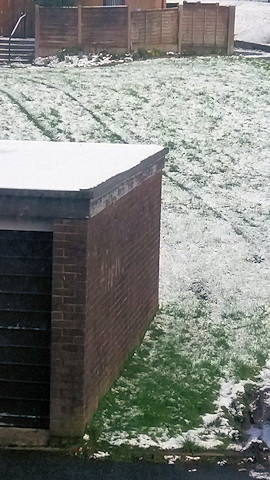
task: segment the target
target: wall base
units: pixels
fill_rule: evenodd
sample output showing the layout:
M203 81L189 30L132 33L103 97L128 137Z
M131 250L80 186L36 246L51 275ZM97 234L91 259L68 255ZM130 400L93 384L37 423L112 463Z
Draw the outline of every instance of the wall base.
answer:
M49 430L33 429L18 428L6 427L0 427L0 447L12 447L43 447L48 445L49 437Z

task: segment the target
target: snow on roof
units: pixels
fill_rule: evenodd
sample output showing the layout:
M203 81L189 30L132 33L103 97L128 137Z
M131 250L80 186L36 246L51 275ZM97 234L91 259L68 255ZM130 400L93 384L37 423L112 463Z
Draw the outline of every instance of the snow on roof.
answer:
M48 190L57 191L78 191L82 189L90 189L121 173L126 172L136 166L149 157L163 150L163 147L155 145L98 144L88 143L14 141L0 141L0 189Z

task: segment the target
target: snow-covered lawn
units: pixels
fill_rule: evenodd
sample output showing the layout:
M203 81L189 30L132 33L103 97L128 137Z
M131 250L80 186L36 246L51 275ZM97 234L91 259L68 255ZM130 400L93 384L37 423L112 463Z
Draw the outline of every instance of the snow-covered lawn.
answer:
M101 404L89 431L90 439L94 430L101 450L112 444L159 445L169 448L195 444L206 448L226 445L238 436L234 421L240 419L244 408L242 401L231 403L238 393L242 395L249 379L254 380L266 363L269 351L270 335L269 321L270 235L270 132L269 62L225 57L192 58L151 60L105 68L51 69L30 67L19 69L0 68L0 139L91 141L164 144L170 148L164 176L162 214L160 312L147 333L141 346L127 363L123 372Z

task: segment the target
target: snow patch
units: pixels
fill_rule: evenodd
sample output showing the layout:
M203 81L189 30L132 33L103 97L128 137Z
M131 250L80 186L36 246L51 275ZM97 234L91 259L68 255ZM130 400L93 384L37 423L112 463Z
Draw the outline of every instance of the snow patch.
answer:
M115 58L116 56L109 54L101 54L103 53L85 55L87 54L72 55L66 54L63 50L57 57L57 55L46 57L39 57L35 59L34 64L35 66L39 67L58 68L63 69L75 67L80 68L90 68L104 66L116 65L125 63L129 63L133 61L132 55L127 54L121 58Z
M176 461L181 459L181 456L177 455L164 455L164 459L167 460L168 465L169 464L174 464Z
M229 380L222 383L220 393L217 401L215 402L219 409L223 408L223 407L227 409L229 412L231 409L232 403L235 398L239 395L244 394L245 390L245 385L251 381L241 381L237 383L236 384L234 380Z
M217 464L218 465L222 467L223 466L227 464L227 461L225 460L220 460L222 461L218 461Z
M249 476L252 478L260 480L270 480L270 474L269 474L266 472L260 472L253 470L252 469L249 473Z
M111 455L107 452L99 451L97 453L96 451L93 455L92 454L90 458L99 459L105 458Z

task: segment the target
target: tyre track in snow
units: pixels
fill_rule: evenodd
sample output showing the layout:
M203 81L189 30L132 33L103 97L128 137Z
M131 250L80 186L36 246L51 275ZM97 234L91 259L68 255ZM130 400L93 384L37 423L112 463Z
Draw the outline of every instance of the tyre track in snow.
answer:
M39 123L36 118L34 118L32 114L14 97L9 93L1 88L0 87L0 92L4 95L9 98L9 99L13 104L19 108L19 109L27 118L42 134L50 140L53 141L57 141L52 134Z
M205 208L207 210L213 214L216 218L221 220L230 225L235 234L240 237L245 241L247 245L254 249L254 256L258 253L257 241L255 240L249 235L244 232L244 227L246 223L249 226L254 227L253 223L243 216L238 216L238 223L233 223L230 218L224 215L224 213L215 208L205 201L202 196L197 193L194 189L188 187L166 172L166 170L163 170L163 175L170 183L188 194L190 199L194 198L202 204ZM129 128L129 133L140 142L145 143L146 139L136 134ZM263 254L267 257L267 251L265 248ZM118 92L114 89L110 88L111 91ZM175 151L173 148L172 152Z
M30 79L26 77L20 76L26 81L38 85L42 85L48 88L53 89L59 91L78 104L81 108L92 116L96 122L102 126L106 131L111 132L110 139L116 140L127 145L130 142L120 134L116 133L105 121L103 121L101 117L95 113L91 109L87 107L81 102L73 95L69 92L64 89L60 88L54 84L50 84L45 82L33 77ZM126 125L125 124L125 128L132 137L133 139L142 143L145 143L146 139L142 137L135 132ZM103 112L103 115L112 121L115 120L113 116ZM93 108L98 109L100 108L100 104L97 105L93 104ZM116 92L116 90L111 87L109 91ZM149 144L149 142L146 143Z
M38 85L42 85L48 88L59 91L81 107L81 108L92 116L96 122L102 126L106 132L110 132L110 140L115 140L125 144L129 143L123 136L117 133L98 115L91 109L87 107L73 95L68 91L53 84L42 81L36 78L29 78L22 76L21 77L24 81ZM207 210L213 213L215 217L220 219L229 224L234 232L250 245L256 243L244 233L241 227L241 221L238 225L234 225L232 222L216 209L211 206L199 195L190 188L181 183L168 174L167 172L163 171L163 174L169 182L187 193L190 197L200 201L200 203L204 205ZM33 117L32 114L7 92L0 90L4 93L15 103L34 125L48 138L53 141L59 141ZM146 139L136 133L129 127L125 124L125 129L131 136L135 140L145 143ZM113 121L113 116L102 112L106 117ZM110 86L110 90L115 93L117 91ZM93 108L100 108L100 105L95 105L94 103ZM241 219L245 222L245 217Z
M249 245L253 244L256 248L256 242L244 233L241 227L240 221L238 225L234 225L230 220L219 211L207 203L201 196L196 193L190 188L181 183L168 174L166 171L163 171L163 175L174 185L189 194L190 198L194 198L204 205L209 212L213 213L216 218L220 219L229 224L237 236L239 236ZM132 129L125 126L126 130L132 137L138 141L145 143L146 139L135 133ZM87 111L92 114L95 119L95 115L91 110L86 107L71 94L69 92L63 91L70 98L78 103ZM116 134L119 140L125 143L129 143L121 136ZM100 123L108 128L105 122L100 119ZM115 93L117 91L110 87L110 90ZM41 82L46 86L50 86L44 82ZM58 87L50 85L54 88L58 89ZM241 220L245 221L245 217ZM114 131L110 129L111 133ZM112 119L112 116L109 117ZM106 115L106 113L103 114Z
M92 116L95 121L103 127L105 131L110 132L110 139L126 144L128 143L126 139L125 139L120 135L114 131L109 127L108 127L107 123L103 121L100 117L100 116L95 113L91 109L87 107L81 102L73 95L69 92L61 88L60 88L53 84L49 84L43 81L38 80L32 78L30 79L26 77L20 77L27 81L38 85L42 85L48 88L54 89L61 92L74 102L76 102L81 108ZM93 105L94 108L97 108L97 105Z
M175 185L188 194L192 197L199 201L205 206L207 210L213 213L215 217L222 220L230 225L230 226L237 236L239 236L250 246L253 244L255 247L255 254L257 251L257 243L245 234L242 230L240 224L235 226L232 222L217 210L205 202L201 196L195 193L189 188L184 185L177 180L173 178L164 171L163 174L171 183ZM245 221L245 217L241 220Z
M235 234L240 237L245 241L247 245L255 247L255 255L257 252L257 242L251 238L251 237L244 233L241 223L249 223L248 219L244 217L240 217L238 224L233 224L230 218L228 218L222 213L218 209L214 208L205 201L202 196L197 193L193 190L177 180L170 175L163 169L163 175L171 184L184 191L189 195L190 199L194 198L198 201L203 205L204 205L205 209L212 213L216 218L221 220L230 225ZM142 143L145 143L145 138L141 137L133 132L130 128L128 129L126 128L132 136ZM111 87L110 86L110 91L117 93L117 90ZM265 251L265 256L267 253Z

